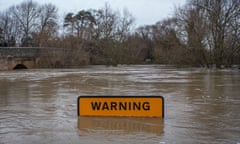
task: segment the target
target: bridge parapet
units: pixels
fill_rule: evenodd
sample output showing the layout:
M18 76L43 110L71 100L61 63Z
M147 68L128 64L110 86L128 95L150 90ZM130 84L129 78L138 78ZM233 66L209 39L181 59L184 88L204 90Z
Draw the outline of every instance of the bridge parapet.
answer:
M15 57L21 58L22 57L26 58L39 57L40 52L40 48L0 48L0 58Z
M52 63L56 63L56 61L60 61L61 57L65 52L65 50L61 48L50 48L26 47L22 47L18 48L14 47L0 47L0 70L10 70L15 68L17 64L18 65L23 65L27 67L28 68L38 68L42 66L41 60L46 61L46 60Z

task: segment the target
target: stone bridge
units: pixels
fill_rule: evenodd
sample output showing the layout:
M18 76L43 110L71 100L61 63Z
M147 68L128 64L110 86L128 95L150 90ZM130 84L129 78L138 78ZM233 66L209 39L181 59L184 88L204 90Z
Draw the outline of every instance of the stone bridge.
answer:
M26 69L39 68L44 67L44 64L41 64L47 62L52 65L54 65L58 64L61 60L61 56L64 54L63 49L59 48L26 48L22 47L18 48L12 47L0 47L0 70L5 70L22 69Z

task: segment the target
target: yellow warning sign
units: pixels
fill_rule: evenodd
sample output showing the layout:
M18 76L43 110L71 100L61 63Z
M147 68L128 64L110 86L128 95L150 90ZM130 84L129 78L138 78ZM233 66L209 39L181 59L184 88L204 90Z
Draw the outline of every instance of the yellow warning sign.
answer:
M118 116L137 117L164 117L164 100L162 96L79 96L78 99L78 116Z

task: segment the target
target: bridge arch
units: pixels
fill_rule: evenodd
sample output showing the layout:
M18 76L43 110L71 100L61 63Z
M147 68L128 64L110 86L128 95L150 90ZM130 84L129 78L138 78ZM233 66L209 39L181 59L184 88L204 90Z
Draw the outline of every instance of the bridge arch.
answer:
M13 70L22 69L28 69L27 66L26 66L23 64L17 64L14 68L13 66Z

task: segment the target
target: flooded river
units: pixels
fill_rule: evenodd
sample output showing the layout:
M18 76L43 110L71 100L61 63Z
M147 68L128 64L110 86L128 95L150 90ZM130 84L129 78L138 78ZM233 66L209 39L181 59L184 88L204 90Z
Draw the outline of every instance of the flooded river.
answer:
M152 66L120 66L116 67L94 66L90 66L77 69L51 69L12 71L0 71L0 144L122 144L126 143L131 144L170 144L187 143L240 144L240 70L211 70L195 68L177 68L165 66L150 65ZM160 95L165 98L165 118L123 118L82 117L78 118L77 113L77 97L81 95Z

